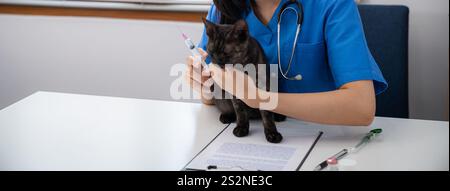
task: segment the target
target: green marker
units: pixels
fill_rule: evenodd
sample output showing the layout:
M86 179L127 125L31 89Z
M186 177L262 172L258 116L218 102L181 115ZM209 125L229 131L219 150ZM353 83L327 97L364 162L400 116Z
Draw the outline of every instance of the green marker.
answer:
M351 153L356 152L363 146L371 140L377 135L381 133L382 131L382 129L374 129L372 130L362 138L362 140L355 146L349 149Z

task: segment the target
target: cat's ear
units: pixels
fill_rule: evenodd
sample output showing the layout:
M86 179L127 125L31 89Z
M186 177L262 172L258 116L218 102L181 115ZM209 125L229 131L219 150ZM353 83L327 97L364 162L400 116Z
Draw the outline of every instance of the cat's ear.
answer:
M212 37L214 34L216 30L216 25L212 22L206 19L207 18L202 18L203 22L205 26L207 36Z
M244 41L248 39L249 35L247 23L246 24L245 20L238 20L234 25L234 31L236 36L239 40Z

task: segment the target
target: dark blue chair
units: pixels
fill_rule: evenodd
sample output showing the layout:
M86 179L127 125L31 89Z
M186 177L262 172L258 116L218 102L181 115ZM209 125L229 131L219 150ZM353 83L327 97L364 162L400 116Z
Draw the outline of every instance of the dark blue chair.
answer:
M377 105L376 116L407 118L409 117L408 94L408 38L409 8L404 6L370 5L359 5L359 9L368 45L371 52L389 85L388 89L383 93L376 97Z

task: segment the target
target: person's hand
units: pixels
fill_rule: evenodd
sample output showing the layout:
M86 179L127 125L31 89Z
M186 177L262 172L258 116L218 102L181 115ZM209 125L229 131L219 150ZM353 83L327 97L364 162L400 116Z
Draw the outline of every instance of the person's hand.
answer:
M210 72L204 68L203 67L201 63L201 61L205 61L205 60L208 55L203 49L199 48L199 51L202 57L200 58L196 58L192 56L189 56L186 61L187 66L187 70L185 74L185 78L190 87L199 93L200 93L202 100L203 103L208 104L212 104L212 97L211 86L213 85L212 80L208 80L211 78Z
M257 87L254 80L247 75L243 72L238 70L233 67L225 67L225 69L221 68L215 64L210 64L209 69L212 74L212 78L217 85L222 89L233 95L244 102L249 106L255 108L259 108L259 95L260 91Z

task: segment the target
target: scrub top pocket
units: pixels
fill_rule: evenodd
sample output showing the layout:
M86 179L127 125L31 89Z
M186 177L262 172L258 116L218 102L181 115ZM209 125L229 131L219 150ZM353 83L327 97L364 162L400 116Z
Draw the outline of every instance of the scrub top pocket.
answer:
M289 71L287 76L292 77L301 74L303 79L299 81L295 80L286 80L279 73L280 85L280 91L285 92L297 93L327 91L335 89L334 80L329 76L332 76L327 61L327 54L325 42L309 43L297 42L295 54ZM283 47L281 54L282 68L284 72L286 72L290 57L292 53L292 44L286 43Z

